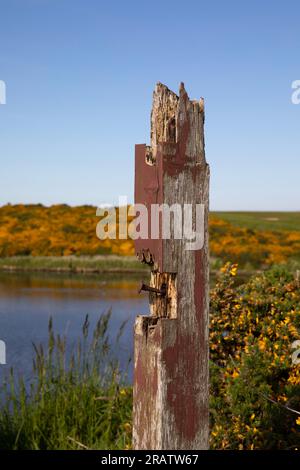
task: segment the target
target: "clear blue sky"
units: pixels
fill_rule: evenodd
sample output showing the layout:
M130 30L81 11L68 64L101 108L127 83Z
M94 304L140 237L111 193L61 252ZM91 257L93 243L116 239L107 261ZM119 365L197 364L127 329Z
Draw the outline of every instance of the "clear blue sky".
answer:
M205 97L206 103L206 150L211 169L211 209L216 210L300 210L300 141L299 137L300 107L291 103L291 82L300 78L300 5L299 1L254 0L250 1L153 0L149 1L55 0L0 0L0 78L7 84L7 104L0 107L0 204L21 202L50 204L64 202L72 205L86 203L97 204L117 202L119 194L133 198L134 144L149 142L149 118L153 88L159 80L177 92L180 80L184 82L191 98Z

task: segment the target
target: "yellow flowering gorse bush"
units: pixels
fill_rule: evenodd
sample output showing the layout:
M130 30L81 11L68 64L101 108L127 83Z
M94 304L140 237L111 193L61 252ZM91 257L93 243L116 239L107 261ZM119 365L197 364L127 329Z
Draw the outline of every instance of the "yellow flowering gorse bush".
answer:
M299 416L288 408L300 411L300 364L293 363L292 356L293 352L292 345L295 341L300 339L300 282L282 268L275 268L263 274L256 275L244 285L236 286L234 282L238 267L228 263L222 270L216 286L211 293L210 343L211 355L211 447L217 449L274 449L283 449L300 448L300 435ZM297 357L296 350L293 355Z

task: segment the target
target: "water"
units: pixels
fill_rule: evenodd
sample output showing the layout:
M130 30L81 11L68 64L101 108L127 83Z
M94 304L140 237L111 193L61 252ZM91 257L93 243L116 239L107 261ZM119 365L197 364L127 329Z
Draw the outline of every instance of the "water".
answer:
M137 290L142 277L107 275L103 276L81 275L70 276L57 274L0 273L0 339L6 343L6 365L0 365L0 379L2 380L12 366L17 374L22 374L28 380L31 376L33 353L32 342L47 344L49 317L53 318L54 329L57 333L66 334L69 342L74 344L81 333L81 329L86 315L88 313L92 329L101 314L112 309L109 333L113 342L121 324L124 320L128 320L120 344L117 354L123 368L127 365L129 357L133 356L133 325L136 314L148 314L148 300L145 294L139 295ZM129 378L133 372L129 368Z
M120 326L124 320L128 320L118 348L113 350L120 362L123 370L128 366L128 359L133 357L133 325L136 315L149 313L148 294L137 294L143 276L123 275L79 275L27 273L6 273L0 272L0 339L6 343L6 365L0 365L0 384L11 367L28 381L32 375L33 343L46 345L48 340L48 320L52 316L55 333L66 334L70 345L75 344L77 339L81 336L81 331L86 315L89 314L90 324L92 329L102 313L112 309L109 331L112 343L119 331ZM130 381L132 377L132 363L127 375ZM213 275L210 281L214 282ZM240 278L239 283L244 279Z

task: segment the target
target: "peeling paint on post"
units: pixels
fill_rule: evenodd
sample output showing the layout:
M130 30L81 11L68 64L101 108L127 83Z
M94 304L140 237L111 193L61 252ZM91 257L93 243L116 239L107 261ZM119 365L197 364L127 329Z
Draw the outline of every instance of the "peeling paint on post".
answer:
M209 293L208 226L209 183L209 167L206 162L204 148L204 101L190 101L182 83L178 96L159 82L154 92L151 119L151 146L137 145L135 159L135 204L146 204L150 215L150 204L204 204L204 245L200 250L186 251L184 239L138 239L135 243L136 255L151 266L150 286L160 290L164 286L164 297L155 291L149 292L150 316L137 316L135 324L134 343L134 394L133 417L133 449L171 450L182 449L207 449L209 432L208 399L208 327Z

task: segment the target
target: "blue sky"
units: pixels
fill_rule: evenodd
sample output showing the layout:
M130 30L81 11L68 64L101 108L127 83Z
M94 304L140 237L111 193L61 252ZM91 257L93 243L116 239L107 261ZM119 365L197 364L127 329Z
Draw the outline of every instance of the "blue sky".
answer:
M7 84L7 105L0 105L0 205L8 202L89 204L116 203L119 195L128 195L129 201L133 198L134 143L149 143L149 120L153 88L158 80L177 92L180 81L184 82L191 98L204 97L206 102L206 155L211 167L211 209L216 210L300 210L300 142L299 137L300 107L291 103L292 81L300 79L299 34L300 3L296 1L256 0L246 2L236 1L168 1L36 0L0 0L0 78Z

